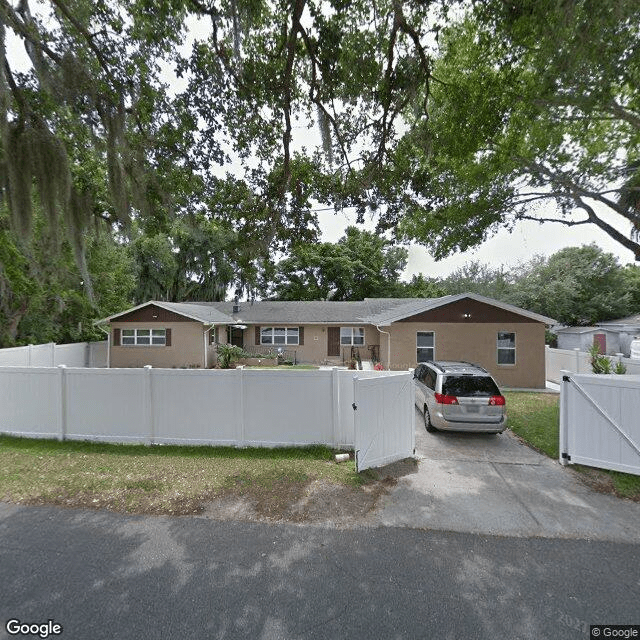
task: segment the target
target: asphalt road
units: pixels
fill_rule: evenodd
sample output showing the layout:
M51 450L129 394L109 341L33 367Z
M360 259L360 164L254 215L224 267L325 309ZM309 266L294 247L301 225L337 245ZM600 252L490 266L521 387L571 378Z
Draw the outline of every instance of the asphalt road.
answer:
M342 530L304 526L220 522L194 517L177 518L128 516L104 512L75 511L49 507L21 507L0 504L0 638L21 637L8 635L5 625L10 618L29 623L43 623L50 619L63 627L61 639L237 638L248 639L336 638L553 639L589 638L589 624L640 624L640 545L555 539L490 537L476 534L389 527Z

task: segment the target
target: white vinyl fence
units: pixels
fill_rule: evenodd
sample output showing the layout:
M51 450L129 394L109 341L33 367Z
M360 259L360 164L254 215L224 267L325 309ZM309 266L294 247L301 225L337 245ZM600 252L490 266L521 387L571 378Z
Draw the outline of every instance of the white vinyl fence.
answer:
M565 371L562 378L560 402L560 460L562 464L583 464L588 466L610 469L640 475L640 376L601 375L575 374Z
M296 446L314 444L352 448L355 443L354 420L354 372L345 370L226 370L124 369L83 369L61 367L52 368L0 368L0 432L30 437L127 442L226 445L237 446ZM359 378L407 376L400 372L359 371Z
M358 471L381 466L413 456L415 444L415 393L413 373L405 373L381 378L361 378L360 374L354 377L355 442L356 466Z
M591 355L587 352L583 352L576 348L570 350L549 348L547 345L546 350L546 379L559 385L562 380L562 371L568 371L574 373L583 373L588 374L592 373L591 360ZM629 375L640 375L640 360L623 357L621 353L614 356L608 356L614 367L617 362L621 362L627 369L626 373Z
M53 343L16 347L0 349L0 367L14 366L23 367L53 367L63 364L69 367L107 367L107 341L100 342L85 342L60 345Z

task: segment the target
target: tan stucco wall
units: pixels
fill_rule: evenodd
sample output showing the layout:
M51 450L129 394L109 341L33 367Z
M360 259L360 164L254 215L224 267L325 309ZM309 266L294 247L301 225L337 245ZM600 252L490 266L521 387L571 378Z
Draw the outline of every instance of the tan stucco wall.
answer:
M342 365L342 355L335 357L328 357L328 336L327 325L289 325L279 324L271 326L286 327L304 326L304 345L282 345L284 349L296 352L296 359L300 363L322 364L326 362ZM365 347L360 347L361 359L368 359L371 353L367 346L379 344L379 333L373 326L359 325L346 325L342 326L365 326ZM244 345L248 347L255 346L255 326L250 326L244 332ZM345 347L345 354L349 355L350 347ZM268 344L261 346L269 348ZM274 345L275 349L281 345Z
M201 323L193 322L165 322L161 323L145 322L112 322L112 328L128 329L143 328L162 328L171 329L171 346L113 346L113 341L110 350L110 367L115 368L141 367L148 365L159 368L187 367L192 368L203 368L204 339L203 334L205 328ZM209 367L214 363L210 362Z
M507 387L545 388L545 350L544 346L545 326L540 323L414 323L403 322L382 328L391 334L391 370L405 370L417 366L416 335L418 331L435 331L435 360L464 360L483 366L494 376L499 385ZM499 331L512 332L516 333L516 365L497 365L497 335ZM380 351L383 364L388 368L387 339L383 335Z

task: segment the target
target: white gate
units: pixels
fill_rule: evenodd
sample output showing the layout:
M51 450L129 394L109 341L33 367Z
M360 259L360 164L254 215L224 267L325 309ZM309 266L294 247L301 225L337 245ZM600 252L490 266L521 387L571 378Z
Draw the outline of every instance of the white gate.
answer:
M355 447L356 467L359 472L367 468L381 466L413 455L415 438L414 383L412 373L399 373L383 377L365 378L354 377L354 401Z
M581 464L640 475L640 376L618 375L575 375L565 371L562 379L560 415L560 463L565 464Z

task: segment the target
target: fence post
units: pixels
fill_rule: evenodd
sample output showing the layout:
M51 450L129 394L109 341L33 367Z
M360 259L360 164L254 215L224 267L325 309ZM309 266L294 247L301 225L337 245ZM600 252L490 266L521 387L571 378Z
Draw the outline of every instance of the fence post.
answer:
M32 365L32 349L33 345L29 342L27 349L27 367L31 367Z
M560 392L559 430L559 463L565 467L568 463L567 454L568 456L568 431L569 427L568 420L568 395L570 382L569 380L570 372L565 370L561 370L560 375L561 379Z
M58 366L58 381L59 401L58 424L58 439L61 441L65 440L67 431L67 378L66 365L62 364Z
M342 433L342 429L340 429L340 400L339 387L338 368L334 366L331 369L331 387L332 393L331 397L332 407L332 430L333 446L343 445L343 443L338 441L338 432Z
M145 413L148 437L148 444L153 444L155 436L153 404L152 387L152 365L145 365L144 368L145 383L144 388L145 388L144 395Z
M574 369L575 367L575 373L580 373L580 348L574 348L575 360ZM562 375L562 370L561 373Z
M56 345L54 342L50 342L52 343L49 343L50 349L50 366L52 367L56 366L55 363L55 349Z
M245 394L244 383L245 385L244 376L244 365L240 365L235 368L239 373L239 400L238 423L238 439L241 447L245 447Z

